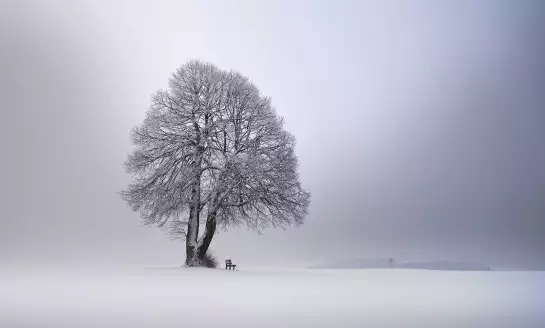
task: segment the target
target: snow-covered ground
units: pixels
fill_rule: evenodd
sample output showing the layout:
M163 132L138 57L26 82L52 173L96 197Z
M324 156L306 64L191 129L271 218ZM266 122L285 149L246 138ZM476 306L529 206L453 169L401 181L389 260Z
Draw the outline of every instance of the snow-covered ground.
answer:
M127 271L97 272L90 273L43 271L45 272L4 270L0 275L0 328L18 327L226 327L545 327L545 272L457 272L401 269L353 270L245 270L233 271L171 267L157 267Z

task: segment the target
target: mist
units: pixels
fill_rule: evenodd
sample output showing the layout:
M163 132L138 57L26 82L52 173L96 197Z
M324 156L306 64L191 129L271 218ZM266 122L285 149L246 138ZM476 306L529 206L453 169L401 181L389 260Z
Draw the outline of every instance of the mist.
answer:
M145 226L116 193L132 181L122 165L131 149L130 129L142 122L153 92L166 87L169 75L190 59L200 59L247 75L263 94L270 96L288 131L296 137L302 183L313 194L310 212L303 226L286 230L266 230L262 236L239 227L219 232L210 246L220 257L228 255L245 264L301 266L336 257L392 257L410 260L475 261L506 268L545 269L545 60L545 5L539 1L301 1L254 2L193 1L3 1L0 12L0 92L2 100L0 182L2 217L0 224L0 265L27 266L121 266L184 263L184 244L172 240L160 229Z

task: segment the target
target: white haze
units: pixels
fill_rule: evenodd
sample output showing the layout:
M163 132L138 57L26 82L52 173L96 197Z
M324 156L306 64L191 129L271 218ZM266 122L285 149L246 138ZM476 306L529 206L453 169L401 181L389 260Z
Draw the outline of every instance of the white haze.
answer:
M2 215L0 223L0 264L39 267L59 265L78 266L183 263L184 245L170 241L159 229L142 227L139 219L116 194L130 182L121 165L130 150L129 130L143 119L152 92L165 87L170 74L189 59L201 59L248 76L264 94L270 96L280 115L285 117L287 129L296 136L302 183L313 195L307 223L299 229L266 231L262 237L238 228L218 235L210 246L222 257L227 254L245 264L304 265L336 257L391 257L412 261L441 260L479 262L501 267L545 268L545 188L545 153L544 4L540 1L65 1L2 0L0 4L0 92L3 112L0 121L0 195Z

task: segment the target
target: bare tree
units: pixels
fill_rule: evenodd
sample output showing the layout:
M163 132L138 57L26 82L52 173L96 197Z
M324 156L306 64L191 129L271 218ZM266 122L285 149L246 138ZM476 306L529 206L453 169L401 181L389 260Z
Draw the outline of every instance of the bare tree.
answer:
M186 266L200 266L219 224L224 227L244 224L258 231L268 227L284 227L301 224L307 212L311 195L301 187L297 171L298 163L294 150L294 138L283 129L283 122L276 114L269 99L261 96L258 89L239 73L222 71L210 64L192 61L180 68L171 78L167 90L157 92L152 98L152 103L143 124L132 131L132 138L136 148L125 163L127 171L135 175L135 182L122 192L122 196L134 210L139 212L145 224L168 228L171 234L186 240ZM203 233L199 233L201 219L206 223Z

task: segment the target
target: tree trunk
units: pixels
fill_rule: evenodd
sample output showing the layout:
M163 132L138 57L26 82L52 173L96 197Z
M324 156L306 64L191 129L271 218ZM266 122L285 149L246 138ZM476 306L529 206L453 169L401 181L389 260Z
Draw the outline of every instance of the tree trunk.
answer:
M188 226L186 238L186 257L185 266L192 267L199 266L199 262L197 248L197 240L199 228L199 218L198 209L192 208L190 211L190 219L188 223Z
M191 245L190 244L188 240L186 240L186 257L185 266L188 267L193 267L198 266L198 261L196 260L195 251L195 246Z
M191 201L188 225L186 237L186 259L185 266L191 267L200 266L197 249L199 232L200 209L201 177L201 164L204 149L199 149L195 163L194 182L191 191Z
M198 248L198 256L199 260L202 260L206 254L208 250L216 230L217 225L216 216L217 212L213 212L208 214L207 219L205 230Z

